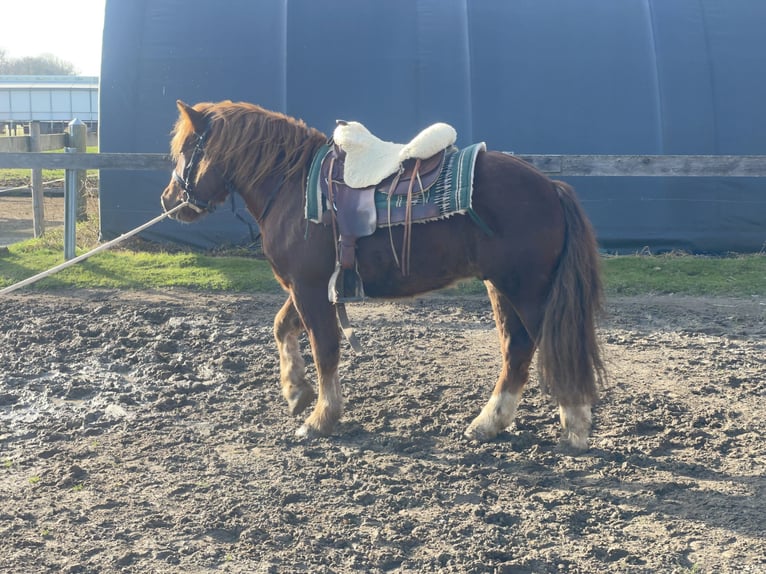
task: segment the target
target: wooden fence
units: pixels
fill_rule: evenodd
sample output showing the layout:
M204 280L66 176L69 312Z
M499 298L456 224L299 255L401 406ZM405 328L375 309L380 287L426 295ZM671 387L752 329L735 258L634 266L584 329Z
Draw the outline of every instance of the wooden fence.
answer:
M552 177L585 176L617 177L766 177L766 155L740 156L724 155L532 155L516 155ZM12 152L0 153L0 168L33 169L33 174L44 168L66 170L68 178L75 173L98 169L152 170L169 172L172 168L168 154L148 153L107 153L89 154L81 151L63 154L53 154L29 152ZM42 194L40 190L40 202L36 203L33 196L34 207L35 221L39 221L42 230ZM65 232L65 254L74 254L74 238ZM65 229L74 230L73 214L65 210ZM34 226L37 234L38 224Z
M21 155L34 155L46 151L51 151L63 149L68 152L86 152L88 142L87 127L83 122L75 119L68 124L69 133L59 134L41 134L41 126L39 121L30 122L29 127L30 135L0 138L0 157L7 153L2 153L2 147L13 148L26 146L28 151ZM34 237L40 237L44 232L44 214L42 168L31 164L31 183ZM66 171L65 184L68 192L71 188L74 197L70 200L75 212L73 216L85 214L85 201L84 194L86 179L85 171L68 168ZM65 217L65 227L73 237L74 231L74 220L67 222ZM70 241L65 241L66 253L73 252L74 238ZM13 155L10 151L7 155ZM66 205L70 205L69 200Z
M515 154L520 158L530 163L548 175L559 177L586 176L629 177L639 176L676 177L766 177L766 155L737 156L733 155L575 155ZM154 170L169 172L172 168L168 154L150 153L80 153L54 154L13 152L15 153L0 153L0 168L41 169L65 169L78 170L101 169Z

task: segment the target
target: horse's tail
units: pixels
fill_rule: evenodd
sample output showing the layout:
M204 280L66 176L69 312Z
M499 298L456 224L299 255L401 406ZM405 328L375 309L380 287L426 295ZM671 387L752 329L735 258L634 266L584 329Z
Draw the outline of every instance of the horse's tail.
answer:
M594 231L572 188L566 183L555 181L556 187L565 218L565 240L543 319L538 346L538 370L541 387L564 406L591 405L597 400L599 387L606 379L606 372L601 356L601 351L595 328L596 320L602 309L603 295L598 249Z

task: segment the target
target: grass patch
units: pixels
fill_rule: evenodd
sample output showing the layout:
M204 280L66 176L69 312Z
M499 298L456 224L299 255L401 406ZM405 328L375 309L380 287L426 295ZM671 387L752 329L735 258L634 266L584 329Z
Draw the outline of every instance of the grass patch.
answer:
M766 296L766 254L733 255L724 257L714 257L672 253L660 255L633 255L607 256L602 259L602 267L606 295L674 294L721 296ZM444 291L451 295L481 294L485 292L484 284L477 280L466 280Z
M266 261L251 256L184 252L114 250L98 254L32 286L37 289L75 288L157 289L178 287L192 290L277 293L281 290ZM766 254L753 254L724 257L707 257L687 255L656 255L610 256L603 259L606 294L617 295L664 294L739 296L766 296ZM63 262L63 246L47 233L44 238L26 241L10 246L7 253L0 255L0 287L8 286ZM478 280L470 280L444 291L457 296L485 293L484 285Z
M157 289L177 287L200 290L246 292L279 292L281 288L273 277L270 266L263 260L238 256L217 256L195 253L137 252L122 250L103 252L36 283L30 287L40 289L77 288ZM9 247L8 253L0 257L0 287L5 287L41 272L63 262L63 249L35 248L31 245L38 240L29 240ZM78 255L84 251L78 250Z
M647 256L643 255L606 257L603 263L605 282L607 293L626 295L632 295L652 293L665 294L750 296L759 295L766 295L766 253L745 255L735 255L724 257L712 257L674 254Z

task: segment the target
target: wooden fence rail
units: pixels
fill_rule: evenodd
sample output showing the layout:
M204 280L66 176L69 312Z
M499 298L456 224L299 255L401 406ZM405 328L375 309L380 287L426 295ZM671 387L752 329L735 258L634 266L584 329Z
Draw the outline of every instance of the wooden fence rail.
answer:
M659 177L766 177L766 155L743 156L723 155L519 155L520 158L531 163L546 174L564 177L580 176Z
M766 155L739 156L729 155L568 155L516 154L519 158L525 160L547 174L559 177L585 176L626 177L766 177ZM12 168L29 169L33 168L86 170L91 169L119 169L168 171L172 168L169 155L154 153L71 153L67 154L17 153L0 153L0 168Z
M766 155L748 156L716 155L527 155L521 154L516 156L554 177L581 176L636 177L766 177ZM152 170L170 172L172 165L168 155L155 153L84 153L84 143L79 144L76 153L71 147L66 154L52 154L33 152L0 152L0 168L32 169L33 189L41 169L65 169L67 182L85 170L102 169ZM65 209L65 255L67 259L74 257L74 214ZM40 200L33 191L33 210L35 217L35 235L43 230L42 200L41 183L38 183Z
M67 169L86 170L95 169L162 170L170 171L172 167L170 158L167 154L149 153L81 153L76 152L64 154L30 153L0 153L0 168L10 168L29 169L33 168L54 169Z

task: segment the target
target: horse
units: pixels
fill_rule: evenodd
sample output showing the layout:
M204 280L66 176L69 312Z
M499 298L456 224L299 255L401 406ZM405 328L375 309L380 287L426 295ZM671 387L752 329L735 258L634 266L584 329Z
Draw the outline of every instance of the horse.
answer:
M410 273L404 274L392 246L405 240L403 226L380 228L357 242L355 256L367 298L405 298L447 287L462 279L477 278L485 283L499 337L503 364L490 398L463 433L471 442L491 441L512 424L536 351L539 385L558 405L562 431L558 447L579 452L587 450L592 421L592 407L607 376L596 328L604 300L597 242L594 231L571 186L551 179L520 158L503 152L483 150L477 154L473 177L473 209L489 230L464 213L411 226ZM310 222L305 215L307 173L317 151L329 141L326 135L299 119L246 102L202 102L191 106L177 101L179 115L171 133L170 153L176 169L161 196L162 208L182 223L198 221L233 194L240 195L260 229L263 254L288 297L274 318L273 332L279 355L281 391L291 415L300 415L314 402L314 408L296 431L296 437L330 436L345 411L338 369L342 339L336 305L328 297L328 284L337 263L338 239L331 224ZM306 331L317 370L317 391L307 380L298 336Z

